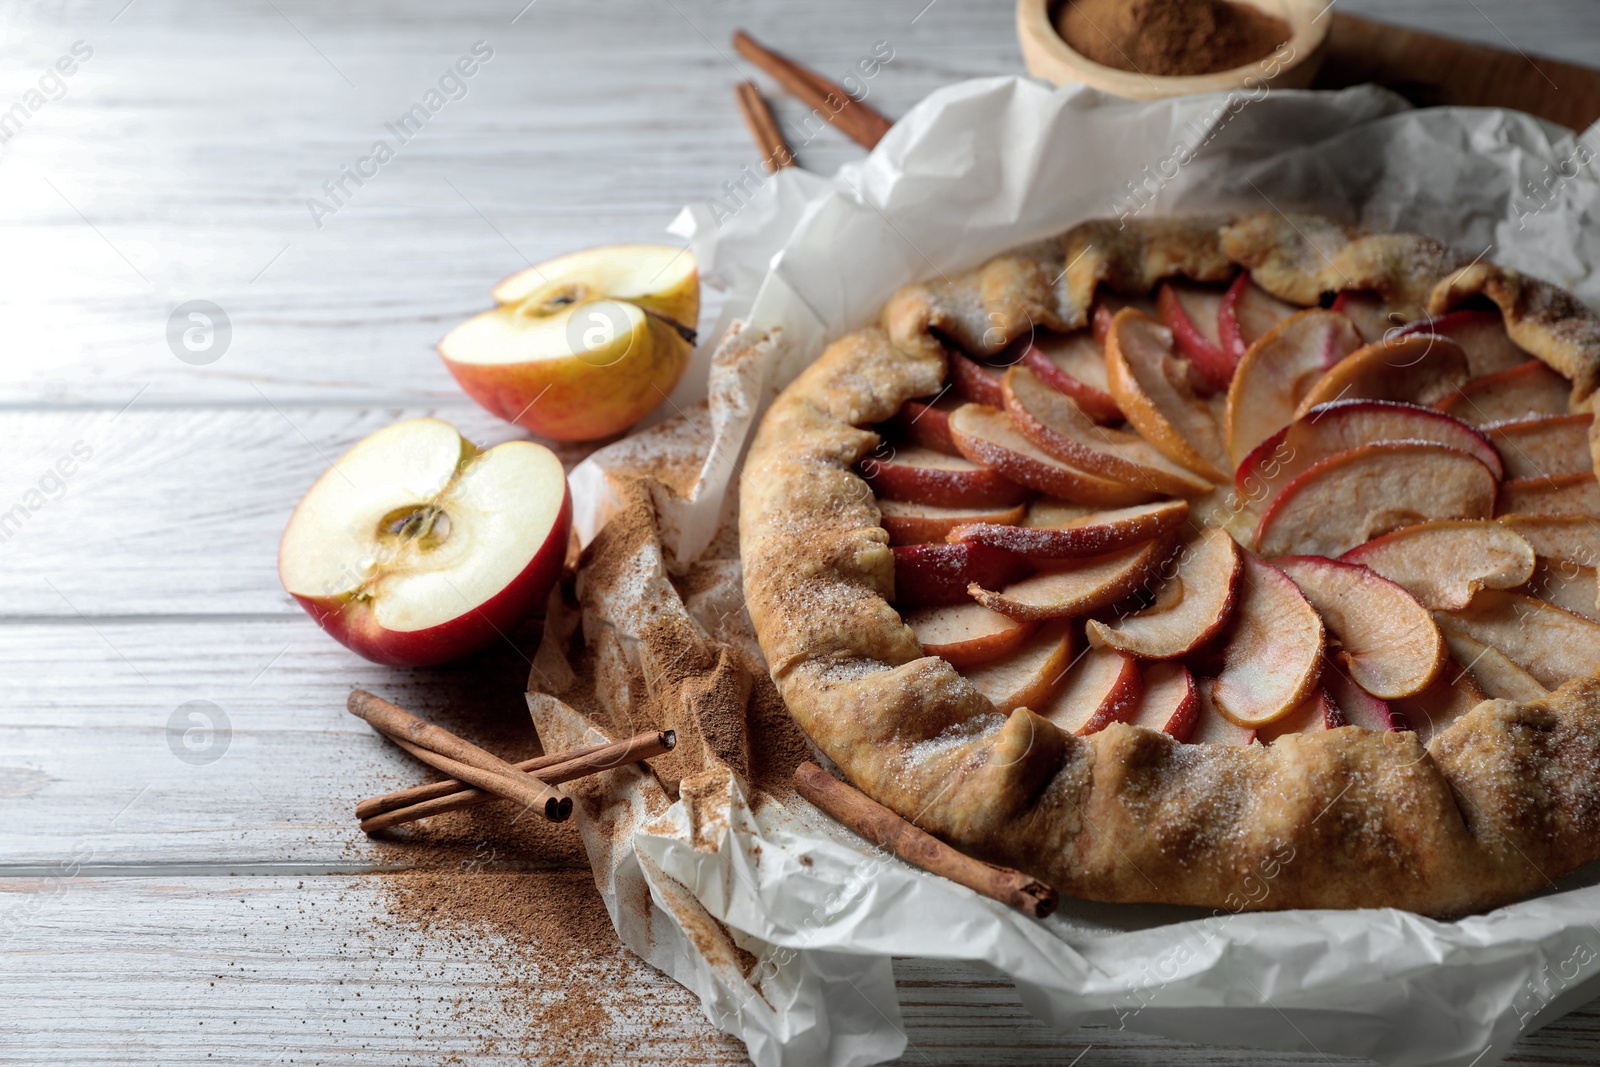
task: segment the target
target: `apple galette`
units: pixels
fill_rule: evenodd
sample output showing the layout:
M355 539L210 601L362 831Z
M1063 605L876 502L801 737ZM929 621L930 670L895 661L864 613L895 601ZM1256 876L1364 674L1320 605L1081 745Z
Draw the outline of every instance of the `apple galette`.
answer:
M1275 216L1083 224L1057 239L897 292L876 324L839 339L774 402L753 443L743 477L741 534L748 607L776 684L807 735L865 793L970 854L1026 871L1079 898L1245 908L1394 906L1441 917L1490 907L1536 891L1600 854L1600 487L1590 453L1591 399L1600 365L1600 319L1560 289L1409 234L1361 234L1320 218Z

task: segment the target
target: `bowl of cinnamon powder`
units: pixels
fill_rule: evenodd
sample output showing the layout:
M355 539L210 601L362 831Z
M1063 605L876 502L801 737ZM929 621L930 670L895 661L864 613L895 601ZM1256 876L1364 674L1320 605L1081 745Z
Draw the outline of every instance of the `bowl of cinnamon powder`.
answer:
M1327 40L1330 0L1018 0L1017 18L1023 56L1030 73L1056 84L1080 83L1124 97L1143 100L1239 89L1261 93L1274 88L1305 88L1315 76Z

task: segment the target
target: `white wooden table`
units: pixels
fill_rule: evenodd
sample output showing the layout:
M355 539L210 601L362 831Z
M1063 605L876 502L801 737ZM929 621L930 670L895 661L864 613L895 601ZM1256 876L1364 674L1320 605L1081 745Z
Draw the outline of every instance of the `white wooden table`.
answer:
M797 7L692 0L405 2L340 7L297 0L58 0L4 8L0 91L0 443L0 1063L418 1063L572 1059L526 1039L527 992L496 990L506 958L490 932L469 948L392 920L374 868L395 858L359 837L349 813L356 797L415 780L419 772L341 710L352 683L398 694L421 711L520 715L524 662L506 650L451 669L405 672L367 665L325 637L282 592L274 575L275 543L292 504L333 455L399 416L437 412L482 441L512 436L462 397L430 349L448 327L485 303L487 284L526 263L589 244L655 238L682 204L720 194L755 157L730 90L749 71L726 44L736 25L835 76L884 40L895 57L871 84L871 101L893 117L934 88L968 76L1021 71L1008 2L815 0ZM1312 1064L1329 1058L1204 1049L1095 1028L1060 1037L1024 1014L1010 985L989 975L908 960L899 966L912 1063ZM612 1025L578 1038L591 1061L739 1060L743 1049L716 1035L688 994L617 949L607 959L619 977ZM1506 0L1345 0L1359 12L1576 61L1600 59L1600 4ZM478 40L494 55L374 176L332 205L326 190ZM1513 1058L1522 1063L1600 1063L1600 1013L1594 1005L1524 1039ZM193 299L220 306L232 330L203 353L168 344L169 315ZM831 130L798 147L803 165L825 173L859 151ZM568 858L497 856L487 867L574 866ZM184 736L197 708L227 728ZM309 197L336 208L314 221ZM776 95L782 118L801 111Z

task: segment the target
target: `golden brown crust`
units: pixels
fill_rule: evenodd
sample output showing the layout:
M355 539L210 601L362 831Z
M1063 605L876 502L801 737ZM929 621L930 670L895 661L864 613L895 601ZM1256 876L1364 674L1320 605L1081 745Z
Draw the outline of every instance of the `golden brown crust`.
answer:
M776 400L754 439L744 471L740 529L747 606L777 687L802 728L859 788L915 823L974 855L1021 869L1075 896L1108 901L1153 901L1240 910L1310 907L1394 906L1432 915L1456 915L1509 902L1600 856L1600 679L1575 679L1547 698L1524 704L1487 700L1422 746L1414 733L1378 734L1351 728L1280 739L1269 748L1184 745L1142 728L1117 724L1087 738L1073 737L1025 708L1004 717L944 660L926 656L891 604L894 568L873 495L851 468L878 443L866 425L889 418L905 400L937 392L945 374L937 342L890 343L896 326L885 309L889 332L875 326L838 340Z

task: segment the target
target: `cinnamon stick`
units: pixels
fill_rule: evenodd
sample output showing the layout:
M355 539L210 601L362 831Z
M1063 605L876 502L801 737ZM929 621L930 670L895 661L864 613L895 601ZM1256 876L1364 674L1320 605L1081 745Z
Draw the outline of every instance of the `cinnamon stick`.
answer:
M369 833L440 814L480 805L496 798L494 794L468 786L457 779L416 787L363 801L356 807L361 829ZM513 765L523 771L538 770L540 779L552 786L607 769L639 762L672 749L675 744L675 732L653 730L622 741L530 759Z
M989 864L959 852L807 760L796 767L793 780L798 792L815 806L880 847L888 848L906 862L947 878L1038 919L1050 915L1059 903L1056 890L1017 870Z
M765 71L792 93L864 148L872 149L892 126L891 121L863 102L856 100L840 86L803 66L760 44L740 29L733 34L733 45L740 54Z
M346 704L351 713L365 720L420 760L468 784L542 812L549 821L562 821L570 816L572 802L570 797L530 774L518 770L509 763L439 727L435 726L368 692L355 689Z
M754 83L745 80L736 87L736 98L745 121L761 151L764 169L771 175L781 168L797 165L792 152L778 126L772 111Z

